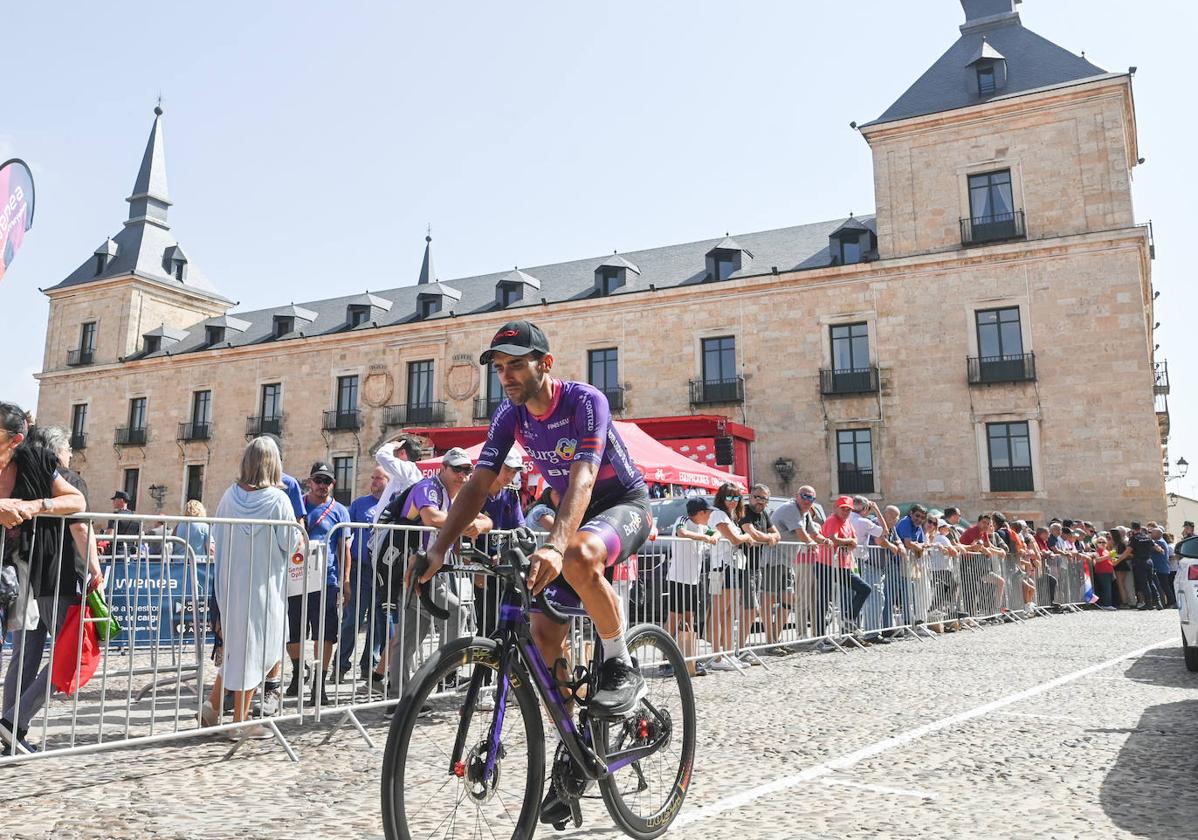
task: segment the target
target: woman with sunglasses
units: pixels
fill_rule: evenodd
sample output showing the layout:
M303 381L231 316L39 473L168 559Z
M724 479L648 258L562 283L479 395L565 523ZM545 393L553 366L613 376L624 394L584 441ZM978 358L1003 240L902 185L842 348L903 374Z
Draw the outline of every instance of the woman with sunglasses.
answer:
M751 619L753 607L752 592L748 585L746 557L740 546L752 543L752 538L737 525L744 515L743 495L736 484L724 483L718 490L708 524L722 539L711 548L711 578L709 582L711 597L711 630L708 636L715 650L721 653L707 666L711 670L735 670L736 666L730 661L730 654L734 649L733 628L739 613L737 649L743 646Z

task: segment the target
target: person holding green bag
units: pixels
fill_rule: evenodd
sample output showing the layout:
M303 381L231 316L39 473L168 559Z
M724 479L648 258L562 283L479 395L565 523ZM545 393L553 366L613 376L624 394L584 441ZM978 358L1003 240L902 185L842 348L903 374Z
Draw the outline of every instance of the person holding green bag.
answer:
M93 527L90 522L65 520L66 534L63 520L48 518L40 521L39 539L52 539L59 549L31 566L30 578L31 596L36 597L40 617L37 626L16 633L4 685L4 713L0 723L0 740L5 754L25 754L37 750L26 739L28 724L44 705L51 666L42 667L46 638L57 638L71 605L79 603L80 580L87 579L89 592L97 594L103 583ZM71 453L69 433L61 427L50 426L31 429L25 445L46 450L58 459L58 474L80 493L86 502L87 488L83 479L69 468Z

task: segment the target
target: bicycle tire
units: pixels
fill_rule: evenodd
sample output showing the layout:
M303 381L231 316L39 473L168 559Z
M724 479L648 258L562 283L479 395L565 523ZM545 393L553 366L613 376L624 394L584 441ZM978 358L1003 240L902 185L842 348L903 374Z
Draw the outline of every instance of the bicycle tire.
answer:
M697 725L693 686L681 651L672 637L656 625L644 624L632 628L627 635L629 652L635 651L640 641L652 637L671 667L678 685L683 717L681 729L682 743L679 752L679 761L669 796L655 813L644 816L634 813L625 802L614 776L609 776L598 783L603 800L612 819L626 834L638 840L652 840L665 832L679 813L690 783L694 759ZM608 745L609 722L595 720L591 725L596 745ZM676 726L671 736L676 738L679 730Z
M472 664L476 667L498 668L499 643L492 639L476 637L455 640L437 650L412 678L402 696L392 719L383 756L381 786L383 826L386 840L412 840L404 798L406 760L413 731L418 724L422 707L445 675ZM522 718L529 752L524 801L512 835L513 840L522 840L532 837L537 825L545 778L545 758L544 733L539 702L523 666L517 661L512 668L510 697L514 697ZM493 713L475 710L474 716L484 715L488 726ZM507 715L511 716L515 711L509 699Z

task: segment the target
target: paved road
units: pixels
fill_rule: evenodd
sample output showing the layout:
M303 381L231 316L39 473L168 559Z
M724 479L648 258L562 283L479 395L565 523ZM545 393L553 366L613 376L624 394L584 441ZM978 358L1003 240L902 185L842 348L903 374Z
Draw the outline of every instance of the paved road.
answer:
M938 838L1189 837L1198 835L1198 675L1189 675L1181 661L1174 613L1090 613L954 634L926 642L910 640L847 655L800 654L750 669L745 675L719 674L696 681L701 727L697 768L685 810L669 836L760 838ZM304 732L293 739L303 761L295 766L270 744L249 744L232 761L220 762L225 746L213 740L0 768L0 834L21 838L124 837L378 837L378 756L348 732L322 747L323 732ZM587 804L585 828L559 836L603 838L616 836L601 805ZM386 734L377 713L365 721L380 742Z

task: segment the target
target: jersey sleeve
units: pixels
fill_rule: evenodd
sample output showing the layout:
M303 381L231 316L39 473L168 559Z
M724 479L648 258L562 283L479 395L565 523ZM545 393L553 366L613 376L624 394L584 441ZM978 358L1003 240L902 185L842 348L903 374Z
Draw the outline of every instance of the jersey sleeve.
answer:
M404 513L405 518L411 520L417 519L421 510L426 507L441 509L441 490L434 481L422 481L415 485L410 494Z
M505 400L496 411L489 426L487 437L476 463L476 468L498 473L514 441L515 435L515 410L511 403Z
M601 465L610 429L611 419L609 406L605 398L595 389L581 388L574 409L574 428L580 436L573 459Z

